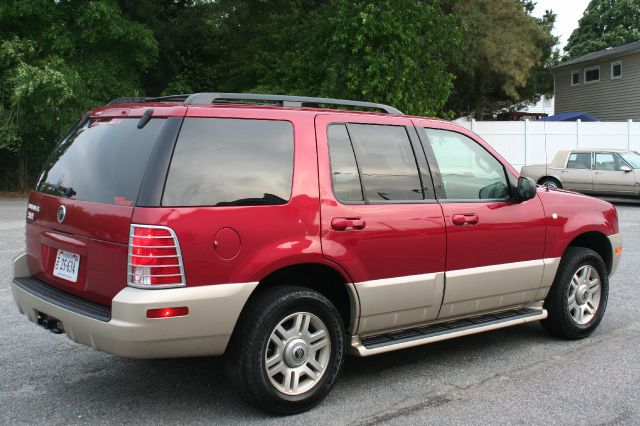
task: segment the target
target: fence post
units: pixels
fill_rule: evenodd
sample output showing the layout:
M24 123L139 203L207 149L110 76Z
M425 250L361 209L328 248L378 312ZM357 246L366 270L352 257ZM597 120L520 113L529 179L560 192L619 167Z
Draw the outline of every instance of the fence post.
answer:
M475 124L476 120L477 119L473 118L471 120L471 131L474 132L475 132Z
M525 119L524 124L524 165L527 165L527 148L528 144L529 124L529 119Z
M580 146L580 139L581 119L577 119L576 122L576 148L579 148Z
M628 119L627 124L627 149L630 149L631 135L632 119Z

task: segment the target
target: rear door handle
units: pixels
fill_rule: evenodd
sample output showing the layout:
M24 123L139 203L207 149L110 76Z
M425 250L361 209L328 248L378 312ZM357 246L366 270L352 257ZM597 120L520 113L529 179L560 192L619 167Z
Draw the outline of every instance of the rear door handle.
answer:
M360 217L351 217L349 218L343 217L332 218L331 225L332 229L340 231L349 230L360 230L365 228L366 224L365 220Z
M479 222L479 218L477 214L473 213L469 213L465 214L454 214L452 217L452 221L454 225L459 226L471 225L475 225Z

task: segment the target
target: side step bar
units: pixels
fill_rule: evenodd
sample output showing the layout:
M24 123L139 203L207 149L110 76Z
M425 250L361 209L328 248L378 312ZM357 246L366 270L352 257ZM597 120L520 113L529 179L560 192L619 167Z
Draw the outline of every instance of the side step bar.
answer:
M360 339L356 337L352 343L352 348L355 354L363 357L396 350L403 349L454 338L512 326L545 319L547 315L547 310L540 308L522 308L520 309L482 315L427 326L423 326L391 333L367 337Z

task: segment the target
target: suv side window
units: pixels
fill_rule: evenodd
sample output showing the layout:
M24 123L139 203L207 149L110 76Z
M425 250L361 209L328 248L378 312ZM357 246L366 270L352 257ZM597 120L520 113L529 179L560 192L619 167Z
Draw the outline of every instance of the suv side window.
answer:
M331 172L332 182L334 194L338 200L346 202L360 202L364 200L362 190L360 178L354 152L349 137L345 124L331 124L328 129L328 142L330 158Z
M472 139L464 135L451 131L437 129L423 128L424 134L428 145L425 149L431 148L435 162L431 167L437 169L444 187L444 198L458 200L509 199L509 184L504 166L486 150Z
M572 153L569 157L567 164L567 168L578 169L591 169L591 153Z
M294 141L292 124L287 121L209 118L186 118L184 122L174 150L162 200L163 206L233 206L286 204L290 198L292 185Z
M415 156L406 128L401 126L363 124L348 124L347 127L356 157L365 197L368 202L400 201L423 200L424 196L421 181Z

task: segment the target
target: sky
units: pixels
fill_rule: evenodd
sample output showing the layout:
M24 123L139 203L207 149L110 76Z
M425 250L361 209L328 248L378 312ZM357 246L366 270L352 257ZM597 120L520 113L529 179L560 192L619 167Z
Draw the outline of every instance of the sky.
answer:
M558 47L563 54L562 49L566 44L569 37L574 29L578 27L578 22L587 6L590 0L538 0L533 15L540 18L548 8L552 10L557 14L556 24L552 33L560 38Z

